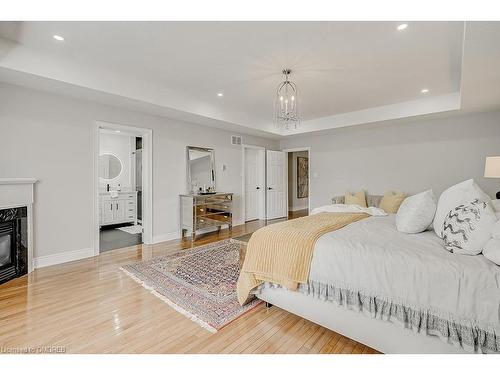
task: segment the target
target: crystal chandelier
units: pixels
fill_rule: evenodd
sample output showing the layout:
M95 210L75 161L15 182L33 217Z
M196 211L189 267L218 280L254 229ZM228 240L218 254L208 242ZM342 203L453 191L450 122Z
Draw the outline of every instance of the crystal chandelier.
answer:
M286 68L282 72L285 76L285 80L279 84L276 95L275 108L275 124L277 128L288 130L297 128L300 122L298 103L298 91L295 83L289 80L289 76L291 73L291 69Z

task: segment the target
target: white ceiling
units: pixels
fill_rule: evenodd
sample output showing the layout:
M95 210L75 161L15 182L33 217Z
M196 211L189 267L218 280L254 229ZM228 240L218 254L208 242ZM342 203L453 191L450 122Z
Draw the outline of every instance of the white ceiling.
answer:
M73 95L95 96L104 101L103 96L107 95L135 102L139 109L154 109L155 113L184 116L192 121L219 127L231 126L244 132L279 133L272 123L275 88L282 79L280 72L285 66L292 69L292 78L299 86L302 121L299 133L459 109L463 107L462 96L469 95L472 110L500 106L498 87L500 54L497 40L500 36L499 23L467 23L464 42L464 22L409 22L406 30L397 32L396 27L400 22L0 22L0 36L9 41L0 44L0 79L14 83L43 86L54 91L71 91ZM479 84L483 87L479 95L462 92L466 86L476 91ZM52 37L53 33L65 36L65 42L57 42ZM491 75L481 71L485 66L492 70ZM420 92L423 87L431 90L425 95Z

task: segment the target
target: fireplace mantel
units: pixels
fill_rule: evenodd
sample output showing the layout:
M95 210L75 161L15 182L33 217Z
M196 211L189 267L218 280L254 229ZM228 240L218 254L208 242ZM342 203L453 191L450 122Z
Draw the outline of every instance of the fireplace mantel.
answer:
M34 247L33 242L33 215L34 193L35 184L39 181L35 178L0 178L0 209L3 209L27 206L28 226L28 273L33 270L33 251Z
M37 182L39 180L35 178L0 178L0 185L15 184L33 184Z

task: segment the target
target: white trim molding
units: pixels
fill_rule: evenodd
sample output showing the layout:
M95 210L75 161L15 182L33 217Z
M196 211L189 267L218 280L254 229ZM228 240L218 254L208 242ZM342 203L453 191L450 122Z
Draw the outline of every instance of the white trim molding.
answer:
M33 178L0 178L0 185L17 184L35 184L38 180L39 179Z
M35 258L33 261L34 268L41 268L54 265L60 264L92 257L94 256L94 248L87 248L83 249L61 252L62 253L51 254Z
M176 231L157 235L154 235L152 240L152 244L155 244L168 241L179 239L181 238L180 230Z
M233 220L233 229L236 225L237 226L245 224L245 219L244 219L238 218L240 219Z
M289 190L288 183L288 153L293 152L307 151L308 153L308 181L309 187L308 185L309 190L308 199L308 211L309 215L312 210L311 203L312 188L311 171L311 147L309 146L307 147L291 148L281 150L286 153L287 153L287 180L286 178L287 188L286 190L287 194L287 206L288 204L288 188Z
M93 201L93 226L94 230L93 239L94 256L99 254L100 227L99 222L99 178L98 174L99 166L99 135L101 129L107 129L120 130L121 132L140 137L142 137L143 153L143 157L142 161L143 165L143 193L142 197L143 203L143 208L142 225L144 229L143 240L143 244L155 244L153 236L153 206L152 202L153 190L152 178L153 170L152 166L153 162L153 131L150 129L118 124L102 121L96 121L93 136L94 140L93 145L92 159L93 171L93 190L94 194Z
M458 91L447 94L418 99L392 104L375 107L313 119L302 122L300 127L295 130L282 131L281 136L288 136L298 134L305 134L318 131L366 124L432 114L457 110L461 109L461 92Z
M181 231L180 229L178 230L173 232L165 233L153 236L153 240L152 244L156 244L158 243L181 239ZM201 229L196 233L200 234L204 234L209 233L217 231L211 228L203 228L205 229ZM244 224L244 220L239 219L235 221L233 221L233 228L235 226ZM226 224L221 226L221 229L227 229L228 225Z

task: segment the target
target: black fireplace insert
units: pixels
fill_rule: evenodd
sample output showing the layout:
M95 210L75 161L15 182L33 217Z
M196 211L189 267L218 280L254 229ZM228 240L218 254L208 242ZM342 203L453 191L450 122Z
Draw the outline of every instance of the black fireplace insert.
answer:
M17 277L27 274L28 270L28 242L27 219L27 207L18 207L20 208L0 209L0 284Z

